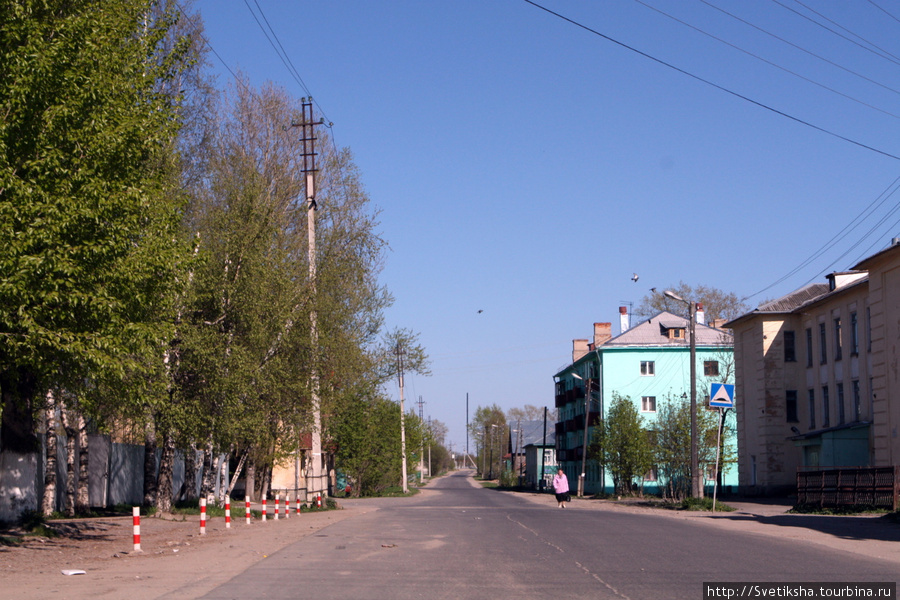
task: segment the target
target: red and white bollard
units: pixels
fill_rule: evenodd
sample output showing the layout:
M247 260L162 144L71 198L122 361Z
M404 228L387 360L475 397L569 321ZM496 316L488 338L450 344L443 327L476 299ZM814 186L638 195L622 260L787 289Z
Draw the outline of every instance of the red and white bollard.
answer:
M225 504L225 523L226 529L231 529L231 508L230 499L226 499Z
M322 508L322 498L321 493L318 493L316 503L317 501L317 508Z
M283 509L283 515L285 519L289 518L290 514L289 499L289 495L286 493L285 495Z
M246 495L245 500L246 522L247 525L251 524L251 506L250 497Z
M299 516L301 513L301 502L298 494L296 500L296 514Z
M274 501L275 499L274 512L274 519L277 520L279 519L279 498L280 498L278 494L275 494Z
M142 552L141 548L140 535L140 507L133 507L133 536L134 552Z
M265 522L267 521L267 499L263 498L261 502L262 502L262 521Z
M200 534L205 536L206 532L206 505L207 501L206 498L200 498Z

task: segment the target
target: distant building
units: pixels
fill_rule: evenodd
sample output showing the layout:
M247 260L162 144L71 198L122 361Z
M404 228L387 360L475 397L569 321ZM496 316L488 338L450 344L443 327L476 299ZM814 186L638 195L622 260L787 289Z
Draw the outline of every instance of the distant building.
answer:
M573 340L572 364L556 373L556 404L559 414L556 430L558 463L565 470L572 490L576 489L583 457L586 385L589 381L592 390L588 404L588 441L610 405L614 394L629 397L650 429L656 421L658 405L670 398L687 398L690 392L690 371L689 322L686 318L664 311L631 328L626 307L620 309L621 335L611 337L611 323L594 323L594 340ZM696 348L697 400L698 410L706 410L710 382L724 383L732 364L732 337L728 331L707 326L704 321L702 308L699 304L695 324ZM587 460L584 492L613 491L613 480L596 462ZM724 465L722 485L736 486L738 481L735 465ZM658 488L656 470L652 469L644 479L644 491L653 491ZM710 486L714 476L714 465L700 465ZM734 447L735 441L733 435L724 442Z
M534 489L540 489L541 473L543 468L544 488L548 488L556 471L555 438L555 411L548 411L548 420L512 421L508 423L509 436L507 454L510 458L510 468L517 473L521 485Z
M742 491L771 495L794 490L798 468L816 469L830 467L887 466L900 464L900 375L897 368L900 352L900 240L894 240L889 248L859 262L850 271L828 274L826 283L813 283L767 303L727 324L735 335L736 392L741 408L738 413L740 483Z

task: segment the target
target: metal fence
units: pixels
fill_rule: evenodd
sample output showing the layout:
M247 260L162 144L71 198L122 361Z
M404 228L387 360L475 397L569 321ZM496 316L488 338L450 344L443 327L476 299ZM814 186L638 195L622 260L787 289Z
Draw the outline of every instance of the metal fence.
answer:
M797 501L799 505L809 505L833 508L845 506L867 506L897 510L900 497L900 466L859 468L848 468L812 471L801 471L797 473Z

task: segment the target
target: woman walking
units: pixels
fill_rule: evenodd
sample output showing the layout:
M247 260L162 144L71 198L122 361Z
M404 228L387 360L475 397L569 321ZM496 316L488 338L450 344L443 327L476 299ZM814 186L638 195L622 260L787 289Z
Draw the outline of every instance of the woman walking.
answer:
M569 486L567 478L562 468L559 468L557 473L552 480L552 485L560 508L565 508L565 506L569 496Z

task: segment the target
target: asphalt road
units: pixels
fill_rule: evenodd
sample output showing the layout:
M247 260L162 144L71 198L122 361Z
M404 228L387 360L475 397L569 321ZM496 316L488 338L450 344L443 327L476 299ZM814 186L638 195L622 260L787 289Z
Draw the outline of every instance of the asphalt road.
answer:
M204 597L211 599L284 598L425 599L452 598L559 598L691 599L703 598L703 582L717 581L790 582L897 582L897 564L846 552L756 534L720 530L652 514L585 510L536 504L517 496L474 487L467 472L459 472L436 481L415 498L382 502L378 510L336 523L272 555Z

